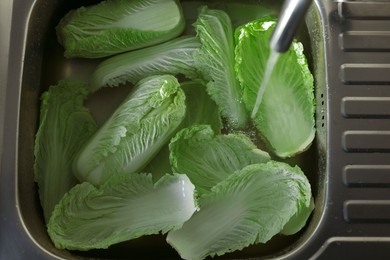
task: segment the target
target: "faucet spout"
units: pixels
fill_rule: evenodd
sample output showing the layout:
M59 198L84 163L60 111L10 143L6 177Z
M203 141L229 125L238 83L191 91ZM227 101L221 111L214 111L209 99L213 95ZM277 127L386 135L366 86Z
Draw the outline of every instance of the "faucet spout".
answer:
M272 36L270 40L270 45L273 50L280 53L284 52L288 50L291 44L299 26L301 23L312 1L313 0L285 0L276 26L273 32Z

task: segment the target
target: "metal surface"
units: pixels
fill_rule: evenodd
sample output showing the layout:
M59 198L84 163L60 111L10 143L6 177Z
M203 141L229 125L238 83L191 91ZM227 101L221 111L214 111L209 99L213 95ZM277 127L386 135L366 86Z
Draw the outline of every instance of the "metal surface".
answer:
M312 183L316 204L316 208L308 226L297 235L290 238L278 237L265 246L255 247L225 257L230 258L260 257L284 259L317 259L364 258L383 259L390 253L390 182L389 178L390 116L389 110L381 108L389 104L390 95L389 80L387 72L390 62L389 44L370 41L370 36L388 42L390 30L390 17L386 15L384 10L390 10L390 2L347 1L315 0L306 18L307 31L299 35L307 48L310 66L314 74L316 86L316 118L317 132L316 143L300 160ZM177 258L177 254L166 244L162 236L154 236L123 243L106 250L95 250L88 252L71 252L54 248L46 232L33 178L33 147L39 112L39 97L42 92L60 79L70 77L85 80L96 65L96 61L92 62L81 59L65 59L61 48L56 41L54 27L67 11L78 6L79 2L43 0L2 0L0 4L1 43L0 60L0 157L0 259L136 259ZM100 117L97 121L102 121L122 98L127 89L114 91L112 104L103 112L98 108L107 101L107 89L103 91L88 104ZM198 3L191 5L192 1L188 1L188 11L195 12ZM362 12L358 5L365 4L366 12ZM86 5L97 1L85 0ZM280 2L268 1L276 5Z
M390 251L390 208L389 203L390 199L389 186L383 173L388 168L390 140L387 134L390 129L389 119L390 114L373 102L382 102L390 97L389 81L381 68L389 66L390 53L381 47L382 43L369 43L371 35L389 34L390 22L390 16L383 16L382 9L389 10L390 2L368 1L336 1L328 4L332 6L324 17L324 22L326 26L326 53L328 96L327 101L329 125L327 129L328 141L327 153L328 181L327 213L324 217L323 245L314 256L319 259L330 259L342 257L357 259L381 259L386 258ZM359 48L344 48L351 45L349 35L359 35L361 41L355 44ZM374 73L378 78L372 77ZM317 242L321 244L321 238Z
M3 130L4 126L4 113L6 84L7 80L8 64L8 59L9 55L8 55L10 35L11 22L12 0L6 0L1 2L0 3L0 36L1 34L0 41L0 154L1 154Z
M20 96L24 49L26 27L32 2L19 2L5 0L7 1L2 1L2 13L1 18L7 27L2 38L2 46L5 60L1 59L2 80L6 83L0 88L4 98L3 110L1 110L4 122L1 126L3 130L2 136L0 175L0 246L0 259L25 259L31 256L36 259L45 254L37 245L25 228L19 211L17 171L18 131L18 127L20 103ZM3 76L4 70L6 74L4 79ZM10 31L10 37L7 35Z
M282 7L278 20L277 25L275 28L270 41L270 45L273 50L280 53L285 52L288 50L295 36L297 31L303 20L313 0L286 0Z

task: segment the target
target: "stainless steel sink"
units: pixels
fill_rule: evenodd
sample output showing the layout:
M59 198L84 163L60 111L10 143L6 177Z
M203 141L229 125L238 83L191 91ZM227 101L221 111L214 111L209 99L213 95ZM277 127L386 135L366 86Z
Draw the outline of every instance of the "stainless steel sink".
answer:
M390 2L315 0L298 37L304 42L309 63L315 77L317 138L310 150L291 163L298 163L304 170L312 185L316 207L306 227L296 235L287 237L277 236L265 245L253 246L240 252L225 255L223 259L269 258L292 259L334 259L348 256L360 259L364 256L380 257L390 252L390 192L390 168L389 163L390 139L390 110L384 107L390 105L390 61L390 45L369 41L372 37L389 42L390 28ZM61 46L57 43L54 28L62 16L71 9L79 6L99 2L91 0L78 1L52 0L3 0L0 4L0 65L0 150L1 154L0 191L0 259L153 259L158 258L177 259L178 255L166 244L163 236L150 236L116 245L106 250L94 250L86 252L59 250L54 247L47 235L33 177L33 148L39 113L39 97L42 92L62 78L69 77L86 80L98 62L79 59L64 59ZM235 1L201 1L216 7L226 8L229 3L262 3L276 11L280 9L281 1ZM104 92L96 95L89 104L93 112L98 112ZM189 15L194 13L200 1L182 1ZM113 92L118 98L97 121L102 122L126 89ZM360 12L361 8L366 8L367 12ZM370 76L370 72L375 73L376 77Z

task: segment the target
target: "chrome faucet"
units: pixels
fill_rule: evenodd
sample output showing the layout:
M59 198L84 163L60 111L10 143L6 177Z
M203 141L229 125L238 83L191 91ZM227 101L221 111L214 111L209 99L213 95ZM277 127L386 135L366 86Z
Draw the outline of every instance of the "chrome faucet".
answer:
M313 0L285 0L276 26L270 40L270 45L273 50L280 53L288 50L291 44L299 26L301 23L312 1Z

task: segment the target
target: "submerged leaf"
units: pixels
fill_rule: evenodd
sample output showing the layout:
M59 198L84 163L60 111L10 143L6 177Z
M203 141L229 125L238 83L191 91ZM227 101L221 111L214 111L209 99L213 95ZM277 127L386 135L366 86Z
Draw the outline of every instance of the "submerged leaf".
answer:
M128 82L135 84L143 78L153 75L169 74L173 75L182 74L191 79L201 78L194 65L193 55L200 48L200 43L197 38L189 36L183 36L162 44L138 50L117 55L104 61L98 65L92 75L91 86L91 92L95 91L101 87L107 85L112 87Z
M75 161L74 166L75 174L80 180L89 182L96 185L102 184L109 176L121 173L131 173L138 172L146 166L147 164L156 154L169 140L184 118L186 109L185 102L185 96L176 78L170 75L163 75L161 76L151 76L140 81L126 99L116 110L113 114L87 143L81 151Z
M286 164L272 161L267 163L250 165L232 175L212 188L211 192L202 197L200 203L201 209L197 212L178 230L169 232L167 238L168 243L175 248L183 259L202 259L208 256L220 255L241 249L255 243L265 243L282 230L285 225L297 211L301 207L309 207L311 198L310 184L298 167L291 167Z
M56 207L48 225L48 232L56 247L60 249L87 250L101 248L106 248L113 244L136 238L145 235L164 233L181 227L184 222L189 219L196 209L194 194L194 187L185 175L166 175L155 184L153 184L151 175L141 174L113 175L105 184L97 188L87 182L77 185L66 195Z
M72 163L77 153L81 147L97 130L97 126L95 121L88 110L82 105L87 94L87 85L79 81L64 80L58 82L58 85L50 87L48 91L44 92L41 98L40 118L40 122L35 141L34 152L35 160L34 167L35 179L39 188L39 194L44 215L47 222L55 206L65 193L78 183L78 180L74 177L72 169Z
M186 114L184 119L178 129L189 127L198 124L208 124L216 133L220 133L222 128L222 123L219 111L214 101L212 101L207 93L206 93L204 85L198 82L187 82L180 84L186 96ZM171 173L172 171L169 159L170 152L167 143L161 150L150 162L143 171L152 173L154 180L158 180L162 176L167 173Z
M236 171L240 170L246 166L253 164L266 162L270 160L268 153L260 150L245 136L240 134L216 135L209 125L199 125L184 129L177 133L170 143L170 159L174 172L182 172L187 174L191 181L196 187L200 194L209 192L211 188L228 177Z
M214 101L210 97L206 91L206 87L202 83L198 82L186 82L181 84L181 88L182 88L186 96L186 104L187 110L185 118L182 124L182 128L189 127L194 125L205 124L210 125L213 130L217 133L220 133L223 126L220 114L218 107Z
M283 158L290 157L307 149L314 139L315 131L314 110L315 112L313 77L308 67L306 58L303 53L303 45L298 42L293 42L288 52L280 55L271 75L269 82L266 87L259 109L253 120L255 125L276 155ZM255 21L238 28L235 34L237 44L236 49L236 69L243 91L243 99L248 110L252 111L254 107L258 90L264 76L267 60L270 55L269 39L276 22L268 18Z
M127 51L149 46L169 40L181 34L185 27L185 23L181 7L179 2L175 0L107 0L94 5L73 10L64 16L57 27L57 35L59 42L65 47L65 57L83 57L94 58L103 57Z
M296 233L300 231L306 224L308 219L315 207L314 201L312 197L310 204L311 205L300 205L297 212L292 217L289 221L283 228L283 229L280 234L287 235L291 235Z
M236 78L234 67L234 40L232 24L229 17L224 11L212 9L208 9L207 6L203 6L200 10L198 18L194 25L198 36L202 44L199 52L195 53L194 57L196 66L203 74L207 81L207 90L211 97L219 107L222 116L226 118L231 127L236 128L242 128L246 126L247 120L247 113L244 105L241 99L240 85Z

